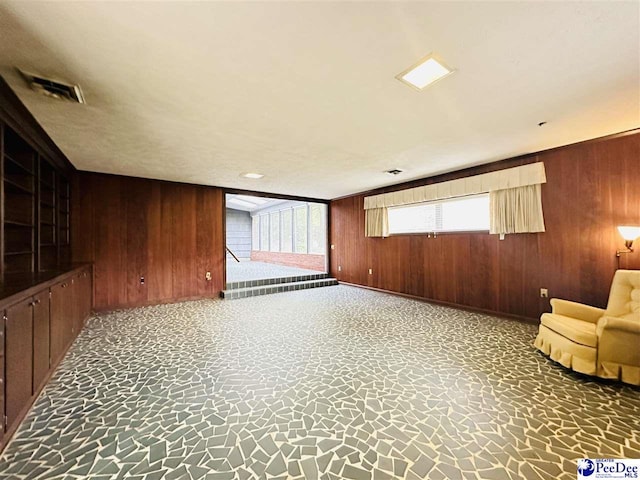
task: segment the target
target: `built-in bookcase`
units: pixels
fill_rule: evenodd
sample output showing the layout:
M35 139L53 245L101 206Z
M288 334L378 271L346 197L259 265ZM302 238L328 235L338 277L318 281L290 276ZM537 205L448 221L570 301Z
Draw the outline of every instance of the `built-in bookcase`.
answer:
M70 211L71 191L70 184L67 178L61 176L59 183L59 207L58 211L59 215L59 257L61 261L67 261L71 258L70 243L71 234L70 229Z
M4 212L3 224L4 232L4 250L3 254L4 272L9 273L28 271L33 271L35 267L36 244L35 237L36 175L36 152L14 132L10 128L5 126L3 130L3 166Z
M19 135L7 125L0 125L0 146L2 162L2 228L2 264L0 270L3 274L22 273L50 270L54 269L69 258L69 218L70 188L68 180L58 173L57 169L34 149Z
M39 264L40 270L46 270L54 268L57 264L58 260L58 225L57 206L58 202L57 187L57 175L55 170L44 158L40 158L39 165L40 170L39 185Z

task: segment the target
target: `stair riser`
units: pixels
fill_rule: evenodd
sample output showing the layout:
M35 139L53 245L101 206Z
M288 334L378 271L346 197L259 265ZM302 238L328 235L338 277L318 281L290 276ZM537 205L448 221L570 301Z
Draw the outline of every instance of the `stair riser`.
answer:
M243 291L226 291L222 292L222 297L227 300L252 297L284 292L308 289L311 288L317 288L327 286L338 285L338 282L334 279L329 280L319 280L315 282L307 284L290 283L283 285L259 287Z
M329 275L326 273L322 273L318 274L313 274L301 276L287 277L283 277L267 279L234 282L227 283L225 290L229 291L230 290L260 286L269 287L267 286L278 284L291 283L305 281L326 279Z

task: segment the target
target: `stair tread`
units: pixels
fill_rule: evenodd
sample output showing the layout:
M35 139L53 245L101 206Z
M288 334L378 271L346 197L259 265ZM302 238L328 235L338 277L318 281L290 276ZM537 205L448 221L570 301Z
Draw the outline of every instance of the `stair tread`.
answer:
M325 272L326 273L321 273L306 275L291 276L262 279L227 282L226 290L239 290L244 288L270 286L274 285L306 281L320 280L329 278L329 274ZM239 284L246 284L240 288ZM312 277L310 278L301 279L304 277Z
M255 286L233 289L224 290L224 292L241 292L257 290L268 288L288 287L292 285L301 285L312 284L318 282L337 282L336 278L330 277L322 278L310 280L293 282L286 282Z

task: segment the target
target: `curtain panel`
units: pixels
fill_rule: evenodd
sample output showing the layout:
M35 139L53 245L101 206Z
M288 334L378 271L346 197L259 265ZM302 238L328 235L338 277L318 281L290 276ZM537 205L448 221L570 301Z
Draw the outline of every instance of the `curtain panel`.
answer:
M490 193L490 232L496 234L545 232L542 211L540 184L546 183L546 175L543 161L517 167L424 186L377 195L364 198L365 220L365 236L370 237L385 237L389 235L388 207L414 204L484 193Z
M386 207L379 208L369 209L365 211L365 237L389 237L388 210Z
M541 185L538 184L490 192L490 234L536 233L545 231L541 197Z

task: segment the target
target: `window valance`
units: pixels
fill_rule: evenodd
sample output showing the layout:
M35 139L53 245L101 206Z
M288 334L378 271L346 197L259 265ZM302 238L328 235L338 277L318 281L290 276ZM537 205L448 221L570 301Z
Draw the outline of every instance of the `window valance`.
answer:
M545 167L543 162L534 163L502 170L429 185L366 197L363 202L365 210L411 204L489 192L546 183Z
M393 207L486 193L490 193L490 233L503 235L514 233L533 233L545 231L541 197L541 184L546 183L544 163L538 162L531 164L439 183L364 198L365 218L365 237L387 237L389 233L388 208Z

